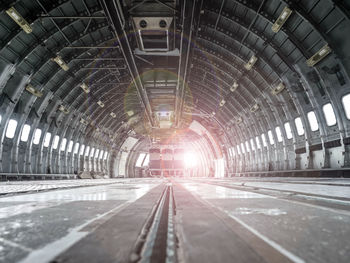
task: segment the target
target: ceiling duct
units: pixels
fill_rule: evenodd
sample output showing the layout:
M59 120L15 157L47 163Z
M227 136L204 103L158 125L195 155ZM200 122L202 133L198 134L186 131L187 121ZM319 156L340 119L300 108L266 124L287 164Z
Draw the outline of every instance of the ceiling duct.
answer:
M166 52L173 49L170 44L171 43L169 35L169 30L172 23L173 19L172 17L133 17L133 22L135 30L137 33L138 42L138 46L141 51L150 52Z

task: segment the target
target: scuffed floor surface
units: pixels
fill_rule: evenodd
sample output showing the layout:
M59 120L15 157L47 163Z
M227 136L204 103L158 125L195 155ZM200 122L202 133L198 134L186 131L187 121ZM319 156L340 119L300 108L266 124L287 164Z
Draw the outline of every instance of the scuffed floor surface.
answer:
M91 186L104 185L116 183L120 182L120 179L93 179L95 180L87 179L83 179L79 180L54 180L32 181L16 181L0 182L0 195L15 193L37 192L42 191L58 189L71 188L87 186ZM127 178L122 182L126 182Z
M174 179L135 179L50 181L1 183L0 188L0 238L0 262L129 262L130 254L141 230L166 185L171 184L176 209L174 217L177 246L177 261L182 262L325 262L350 262L350 180L342 179L252 178L210 179L200 178L192 179L176 178Z

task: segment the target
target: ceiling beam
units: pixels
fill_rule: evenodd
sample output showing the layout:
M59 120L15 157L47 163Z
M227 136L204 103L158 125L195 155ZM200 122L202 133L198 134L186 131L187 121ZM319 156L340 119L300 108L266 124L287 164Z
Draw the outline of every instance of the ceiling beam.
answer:
M178 73L177 86L176 90L175 111L175 126L178 127L179 125L179 121L181 118L183 109L185 89L187 80L188 68L190 57L191 45L194 40L193 31L198 28L200 11L202 7L203 0L198 1L192 0L182 0L180 6L182 7L181 14L182 21L181 19L182 30L181 34L180 55Z
M102 5L105 12L114 30L114 33L119 43L121 51L125 59L126 63L139 96L142 106L144 107L145 113L152 127L156 125L155 121L153 117L152 109L148 98L147 93L143 86L134 57L130 44L128 40L128 35L124 28L126 23L123 12L121 8L121 5L118 0L101 0Z

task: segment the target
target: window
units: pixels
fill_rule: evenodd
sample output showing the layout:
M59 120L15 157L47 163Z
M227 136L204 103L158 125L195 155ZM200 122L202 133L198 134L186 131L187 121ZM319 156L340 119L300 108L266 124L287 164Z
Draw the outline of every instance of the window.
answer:
M149 164L149 154L147 154L144 160L143 165L144 166L148 166Z
M246 151L249 152L250 152L250 150L249 141L245 141Z
M240 148L238 144L237 146L237 151L240 156L241 153Z
M78 153L79 147L80 144L78 143L76 143L74 147L74 149L73 153L76 154Z
M332 126L336 124L337 123L333 108L331 104L329 103L327 104L325 104L322 109L323 109L324 117L325 115L326 122L328 126Z
M24 142L28 141L30 130L31 129L30 125L26 124L23 127L21 134L21 136L20 140Z
M93 157L94 155L95 148L92 148L90 152L90 157Z
M234 147L233 147L229 148L229 149L231 153L231 156L234 157L235 156L235 152Z
M350 120L350 94L348 94L342 97L342 102L346 117ZM0 117L0 124L1 122L1 115Z
M298 135L300 136L304 134L304 130L302 122L300 117L298 117L295 119L295 123Z
M90 149L90 147L88 146L86 147L85 156L87 157L89 153Z
M83 155L85 147L84 143L83 146L82 144L80 150L79 155Z
M293 135L292 134L291 127L289 122L286 122L284 125L285 130L287 138L288 139L292 139Z
M99 153L99 149L96 149L95 153L94 158L98 158Z
M309 113L308 111L307 117L310 125L311 131L317 131L319 128L316 116L314 112L315 111L310 111Z
M103 160L104 159L105 161L108 157L108 153L107 150L104 154Z
M73 142L71 139L68 145L68 152L72 152L73 146Z
M42 129L36 129L34 135L33 143L36 145L39 144L41 136L42 131L40 130Z
M255 139L256 139L256 144L258 149L261 149L260 140L259 142L259 138L257 135Z
M275 143L274 140L273 135L271 130L268 131L268 136L270 144L273 145Z
M99 159L102 159L103 157L104 151L102 149L100 152Z
M244 145L245 144L241 143L241 148L243 155L245 152L245 150Z
M276 133L278 142L282 142L282 135L280 127L279 126L275 128Z
M64 137L61 143L61 147L60 150L63 151L65 150L67 142L67 139L65 138Z
M51 133L47 132L49 133L46 133L44 140L44 147L48 147L50 142L51 137Z
M252 151L255 151L255 147L253 138L251 138L250 141Z
M262 134L261 136L264 148L265 147L267 147L267 144L265 134Z
M53 143L53 149L57 149L58 147L58 145L60 137L57 135L55 135Z
M12 139L14 137L17 125L17 121L12 119L10 119L10 120L7 127L6 132L6 137Z
M0 114L0 123L1 125L2 116Z
M136 167L142 167L142 163L145 157L145 153L140 153L138 158L136 162Z

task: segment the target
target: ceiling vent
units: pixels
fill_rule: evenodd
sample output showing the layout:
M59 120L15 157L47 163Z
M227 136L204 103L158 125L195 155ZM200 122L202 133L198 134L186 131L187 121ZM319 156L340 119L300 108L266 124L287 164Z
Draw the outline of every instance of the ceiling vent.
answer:
M170 50L169 29L172 23L173 19L172 17L133 17L133 23L137 33L139 48L142 51L150 52L159 51L165 52Z

